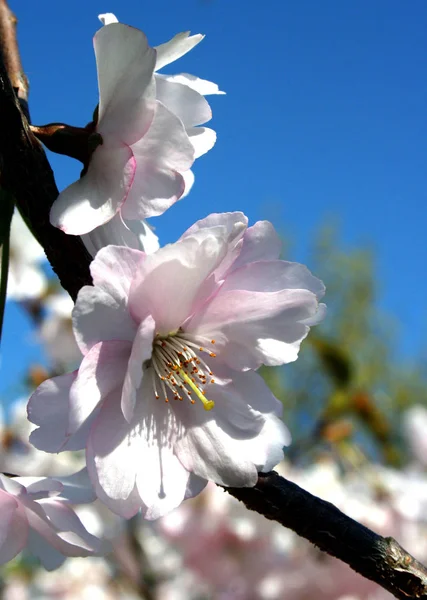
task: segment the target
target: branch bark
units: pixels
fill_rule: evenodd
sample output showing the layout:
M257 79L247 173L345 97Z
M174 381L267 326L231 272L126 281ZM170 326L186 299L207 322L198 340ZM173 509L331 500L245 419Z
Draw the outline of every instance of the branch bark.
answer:
M244 503L246 507L263 515L268 519L273 520L294 531L330 555L340 559L366 578L372 580L401 600L410 598L427 600L427 569L404 549L391 537L384 538L347 516L332 504L314 496L294 483L287 480L274 472L260 474L255 488L224 488L233 496Z
M13 195L20 210L34 234L45 250L48 258L62 285L74 299L82 285L91 284L89 269L90 257L79 237L67 236L49 224L50 207L58 194L53 174L42 147L29 129L28 84L22 69L15 36L16 20L4 0L0 1L0 184ZM363 576L376 582L400 599L427 599L427 569L390 538L384 538L348 517L331 504L313 496L293 483L272 472L260 475L255 488L227 488L228 492L243 502L247 507L291 529L329 554L342 560Z
M91 283L89 268L91 258L79 237L67 235L50 225L49 214L51 206L58 195L58 191L51 168L41 145L29 129L28 92L27 79L23 74L15 36L16 19L9 9L5 0L0 0L0 181L0 185L14 196L17 205L24 219L43 248L52 267L58 276L62 285L74 300L81 286Z

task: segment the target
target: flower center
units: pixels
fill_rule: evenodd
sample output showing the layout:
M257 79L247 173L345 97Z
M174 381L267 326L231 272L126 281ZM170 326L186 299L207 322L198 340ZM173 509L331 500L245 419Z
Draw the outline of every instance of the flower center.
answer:
M195 404L194 396L201 401L206 411L214 408L214 402L206 398L204 388L208 382L214 383L213 374L206 362L201 358L200 353L204 353L213 358L217 357L215 353L201 346L195 336L179 331L177 333L166 336L158 336L154 339L152 356L151 360L155 398L160 398L159 389L165 401L169 403L168 390L172 392L174 399L182 401L185 395L190 400L191 404ZM209 344L214 344L216 340L210 340Z

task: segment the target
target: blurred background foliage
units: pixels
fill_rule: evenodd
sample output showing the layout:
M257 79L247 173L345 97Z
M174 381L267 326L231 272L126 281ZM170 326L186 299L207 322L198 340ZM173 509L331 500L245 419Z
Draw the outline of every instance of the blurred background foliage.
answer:
M284 405L284 418L293 436L293 443L286 452L287 456L298 463L307 464L322 453L331 451L344 461L375 460L394 466L403 466L409 458L401 434L401 414L413 404L427 405L427 375L421 359L403 360L397 351L399 325L392 315L384 314L378 304L379 280L375 268L375 256L372 250L364 248L340 249L339 228L335 225L328 224L321 227L305 261L313 273L324 281L326 288L327 315L323 323L313 328L304 343L297 362L278 368L263 368L262 373L269 386ZM285 241L284 259L292 256L292 244ZM361 451L354 455L354 444Z

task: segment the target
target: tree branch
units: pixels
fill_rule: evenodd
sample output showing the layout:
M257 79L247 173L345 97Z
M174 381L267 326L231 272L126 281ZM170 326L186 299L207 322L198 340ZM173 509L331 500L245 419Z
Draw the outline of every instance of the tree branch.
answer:
M23 74L16 41L15 32L16 20L4 0L0 0L0 185L14 196L19 210L35 236L42 246L53 269L57 274L63 286L75 300L79 290L83 285L91 284L89 269L91 258L79 237L67 235L50 225L49 218L50 207L59 195L51 168L41 145L29 129L27 100L28 94L27 80ZM20 94L21 104L17 99Z
M224 488L233 496L244 503L246 507L263 515L270 520L274 520L297 533L330 555L340 559L366 578L375 582L401 600L416 599L427 599L427 569L407 552L392 537L384 538L347 516L332 504L316 497L274 472L260 474L255 488Z
M42 148L29 129L27 100L28 84L21 67L15 34L16 20L10 11L5 0L0 1L0 184L15 197L18 207L38 240L45 249L47 256L63 287L75 298L81 286L91 283L89 269L90 257L79 237L66 235L49 224L49 210L58 193L50 166ZM400 599L427 599L427 570L404 550L391 538L383 538L345 515L331 504L313 496L296 485L273 473L260 474L255 488L227 488L228 492L241 501L249 508L291 529L329 554L342 560L363 576L376 582Z

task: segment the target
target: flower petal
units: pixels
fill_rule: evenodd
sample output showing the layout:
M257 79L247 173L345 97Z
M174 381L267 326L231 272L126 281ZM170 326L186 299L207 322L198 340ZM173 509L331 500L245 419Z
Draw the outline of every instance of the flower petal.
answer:
M132 285L129 298L129 306L135 320L142 321L148 314L152 315L156 323L158 333L165 334L177 329L191 313L201 288L210 274L222 259L226 251L226 240L223 228L207 230L201 230L175 243L162 248L154 254L146 257Z
M126 306L131 283L137 272L140 264L144 259L144 253L129 248L110 245L99 251L95 259L90 266L90 270L94 285L111 295L122 306Z
M124 202L134 179L136 164L131 149L127 146L112 148L102 144L94 151L86 174L63 191L53 203L50 213L50 221L52 225L57 227L68 234L79 235L85 234L102 225L113 218Z
M140 458L137 476L137 488L143 503L142 512L144 518L151 520L157 519L178 506L185 498L189 477L189 473L183 466L174 453L174 444L176 437L182 435L180 425L176 418L174 413L164 401L154 398L151 382L146 381L141 391L141 400L138 404L138 415L135 410L135 418L139 421L140 441Z
M111 244L139 250L149 254L155 251L159 248L158 238L154 233L146 221L125 221L119 211L111 220L85 235L81 236L86 248L93 258L99 250Z
M137 165L136 176L130 192L122 210L125 219L140 219L160 215L176 201L180 198L184 191L184 180L179 171L184 171L190 168L194 160L194 149L181 121L164 106L159 101L154 121L147 135L132 147Z
M69 408L69 395L71 386L77 376L77 371L68 374L52 378L45 381L35 390L29 400L27 408L28 417L29 421L39 426L30 434L30 442L38 449L47 452L55 453L60 451L67 440L67 432Z
M130 425L124 418L120 404L121 388L111 393L105 400L99 414L92 427L87 446L86 459L89 475L98 498L114 512L126 518L132 517L140 509L141 501L135 487L137 471L140 463L139 448L139 439L140 433L138 425L134 423Z
M186 130L194 149L195 154L194 158L198 158L212 149L216 142L217 136L216 132L210 128L202 127L193 127Z
M155 107L155 84L153 74L156 61L156 51L149 47L145 34L139 30L120 23L113 23L103 27L95 34L94 43L98 74L99 94L99 117L97 130L105 139L114 140L119 143L131 145L141 138L148 130L154 117Z
M285 426L271 409L272 405L271 394L260 381L260 377L252 373L245 382L245 373L233 380L221 381L215 377L216 383L207 385L206 395L215 402L214 408L207 414L198 402L194 405L184 404L180 408L180 414L186 428L186 433L175 445L176 454L186 468L203 478L209 479L224 485L245 487L254 485L257 479L257 471L268 471L283 459L283 446L289 442L289 434ZM258 393L267 391L267 399L265 403L259 400ZM260 407L264 414L250 407L251 403ZM252 390L251 384L256 384Z
M215 277L217 281L221 280L235 262L241 252L242 244L242 239L247 229L247 217L241 212L236 211L228 213L213 213L204 219L199 220L194 224L182 235L180 239L184 239L198 231L213 227L224 227L226 231L228 249L224 259L215 271Z
M81 504L93 502L96 498L96 496L92 487L88 473L86 468L84 468L79 471L70 475L61 477L55 476L55 480L59 482L62 486L61 497L61 501L73 504Z
M156 94L157 100L163 104L174 114L181 120L185 128L190 128L195 126L204 124L212 118L212 111L206 99L200 94L186 85L174 81L172 76L155 74L156 84Z
M170 79L176 82L184 84L196 91L204 96L207 95L225 95L225 92L219 90L218 85L210 81L202 79L196 76L186 73L182 73L171 76L170 75Z
M101 341L118 340L133 342L137 327L130 315L118 289L114 296L99 287L85 286L79 292L72 315L74 332L77 343L83 354L87 353L93 346Z
M78 431L103 399L122 384L132 347L130 341L115 341L100 342L92 347L83 359L75 379L70 389L69 402L69 415L67 431L68 435L72 435Z
M98 15L98 19L101 21L103 25L108 25L113 23L117 23L119 22L116 16L112 13L106 13Z
M28 531L28 524L24 509L22 505L18 500L8 493L0 490L0 510L2 516L0 522L0 564L5 564L23 550L27 543Z
M296 359L301 341L306 337L309 329L303 321L315 315L318 309L316 294L320 295L324 289L322 283L311 275L302 265L280 261L262 261L244 266L230 274L219 291L185 326L186 331L217 338L217 349L220 353L220 359L236 370L255 369L264 364L272 366L287 363Z
M201 34L198 34L191 36L189 31L179 33L167 42L156 47L155 48L157 52L156 66L155 67L156 71L176 60L187 53L199 43L202 41L205 36Z
M130 423L132 419L136 402L137 392L141 385L144 373L143 366L146 361L151 358L155 331L155 323L153 318L149 315L140 325L136 333L135 339L133 344L124 379L121 400L121 406L124 417ZM148 375L151 381L151 374Z
M273 226L269 221L258 221L253 226L248 228L245 233L241 250L239 255L233 265L233 270L241 267L249 263L257 261L277 260L279 258L282 246L282 243Z

